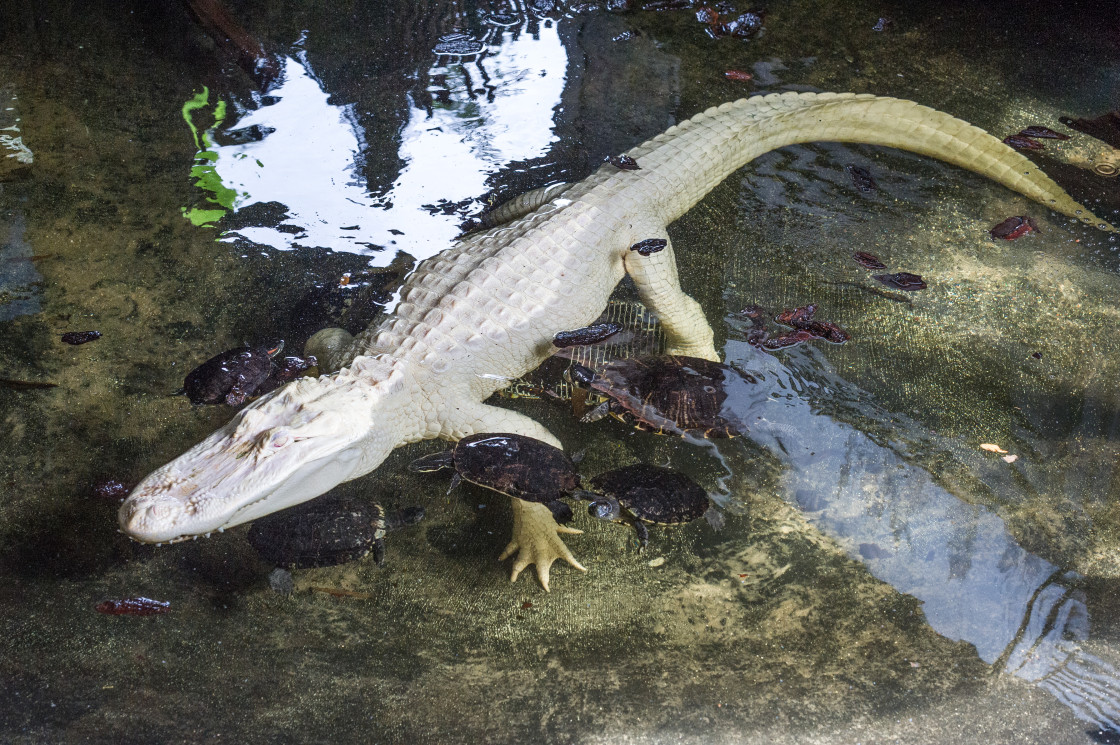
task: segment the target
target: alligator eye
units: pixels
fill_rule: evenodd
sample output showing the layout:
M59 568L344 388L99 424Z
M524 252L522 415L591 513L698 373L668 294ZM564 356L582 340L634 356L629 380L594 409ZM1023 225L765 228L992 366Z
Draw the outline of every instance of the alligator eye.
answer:
M279 449L284 447L292 441L292 438L289 432L285 430L277 430L272 434L269 445L274 449Z

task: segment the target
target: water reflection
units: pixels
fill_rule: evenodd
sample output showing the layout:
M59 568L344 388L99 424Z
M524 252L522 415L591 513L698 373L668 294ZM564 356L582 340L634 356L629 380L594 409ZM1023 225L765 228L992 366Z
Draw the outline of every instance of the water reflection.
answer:
M803 380L777 360L744 342L730 341L725 348L727 362L756 385L729 387L729 404L750 423L749 437L784 463L784 492L805 511L822 531L838 540L852 558L862 561L875 577L920 600L929 625L945 638L972 643L983 661L1051 692L1079 717L1104 730L1120 733L1120 675L1110 664L1083 651L1078 643L1089 639L1089 617L1083 593L1076 588L1080 575L1061 569L1017 545L1000 517L985 507L965 503L936 483L930 474L860 430L820 412L814 399L828 392L819 384Z
M22 210L16 207L8 207L0 202L0 321L9 321L19 316L34 314L40 312L40 299L36 289L42 279L34 266L32 249L25 239L26 221Z
M23 141L18 96L9 89L0 88L0 322L9 321L19 316L38 313L40 309L39 295L36 289L42 278L34 267L32 246L25 240L26 221L22 205L25 199L17 198L11 190L5 188L4 181L14 180L34 162L34 155Z
M543 156L556 139L553 118L566 82L567 57L554 23L516 17L505 25L492 24L483 41L484 54L468 57L432 54L436 64L429 69L428 101L413 101L400 140L399 158L406 164L391 187L383 194L370 194L357 169L366 145L352 104L332 104L305 55L285 58L283 79L260 108L247 113L224 134L231 142L211 148L213 165L224 186L237 192L234 211L258 204L281 204L286 212L279 224L243 226L226 234L225 241L240 238L282 250L311 245L371 256L371 265L387 266L401 250L420 260L445 249L456 236L463 218L454 204L473 201L487 190L486 179L508 163Z

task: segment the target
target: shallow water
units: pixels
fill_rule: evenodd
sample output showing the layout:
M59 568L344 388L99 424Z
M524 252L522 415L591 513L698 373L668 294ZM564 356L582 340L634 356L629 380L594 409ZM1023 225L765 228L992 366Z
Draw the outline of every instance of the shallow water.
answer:
M0 738L6 742L903 742L1120 742L1120 601L1116 297L1119 244L966 171L891 150L830 144L791 147L757 159L670 228L686 289L704 304L724 357L739 373L731 403L751 422L750 436L724 442L659 438L608 420L581 426L563 407L527 398L503 401L547 424L591 475L631 461L671 464L695 477L725 506L727 525L656 529L641 556L628 529L575 516L585 534L567 539L589 573L556 565L548 595L528 575L511 585L498 556L510 521L503 499L404 467L439 443L410 445L340 492L392 506L425 505L425 521L388 538L387 560L296 572L294 594L277 594L241 529L182 545L143 547L116 533L116 502L94 497L93 484L110 477L132 483L229 420L226 406L195 407L173 394L191 366L236 344L285 338L293 352L320 326L363 327L393 303L396 287L415 263L447 246L464 217L536 186L584 177L601 161L712 105L748 94L784 90L850 90L917 99L999 134L1108 110L1120 89L1119 38L1085 6L1024 3L906 5L786 3L771 5L761 37L710 40L691 12L518 12L509 27L486 21L487 3L399 2L370 4L230 3L231 14L282 62L283 78L264 96L177 4L49 3L0 10L0 124L34 156L0 165L0 494L0 559L4 653L0 658ZM769 355L750 347L742 307L757 303L772 312L812 302L854 337L841 347L818 342ZM1105 218L1120 220L1117 182L1082 168L1104 146L1078 135L1039 154L1039 165ZM859 249L927 279L929 289L908 295L883 288L849 257ZM97 614L97 602L136 595L171 602L169 614L144 618ZM482 60L435 55L437 41L458 26L486 43ZM988 228L1019 213L1033 215L1043 231L1012 242L991 240ZM879 188L860 193L844 168L851 163L871 170ZM104 336L82 347L60 344L61 333L95 329ZM750 84L725 79L728 68L752 72ZM994 443L1018 458L1010 463L979 445ZM894 20L884 33L871 28L883 13Z

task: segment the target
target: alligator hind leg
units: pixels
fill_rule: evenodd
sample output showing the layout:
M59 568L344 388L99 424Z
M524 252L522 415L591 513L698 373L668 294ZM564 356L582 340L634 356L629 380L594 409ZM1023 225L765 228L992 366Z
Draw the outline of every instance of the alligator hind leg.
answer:
M562 559L581 571L586 571L561 539L559 534L578 534L582 531L558 524L547 505L511 498L513 517L513 530L511 539L498 559L503 560L516 554L511 575L511 582L515 581L523 570L535 563L538 578L545 590L549 590L550 568L557 559ZM529 417L503 408L482 404L459 407L456 411L456 420L449 435L456 440L474 433L485 432L506 432L532 437L560 448L560 443L545 427Z
M713 342L714 334L699 304L681 290L676 262L672 245L664 228L656 228L640 234L638 240L659 239L666 241L664 248L648 255L643 255L633 250L628 251L624 259L625 269L634 281L642 301L658 317L669 342L668 352L719 361Z

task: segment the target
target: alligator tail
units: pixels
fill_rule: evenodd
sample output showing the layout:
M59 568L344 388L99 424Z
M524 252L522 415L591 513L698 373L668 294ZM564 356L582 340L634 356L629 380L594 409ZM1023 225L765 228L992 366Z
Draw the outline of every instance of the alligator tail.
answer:
M792 144L821 141L847 142L889 146L928 156L974 171L1066 215L1111 233L1119 231L1077 202L1027 158L987 132L953 116L907 100L848 93L781 93L738 100L711 108L629 152L641 165L646 177L655 180L663 197L659 213L672 223L730 174L763 153Z

